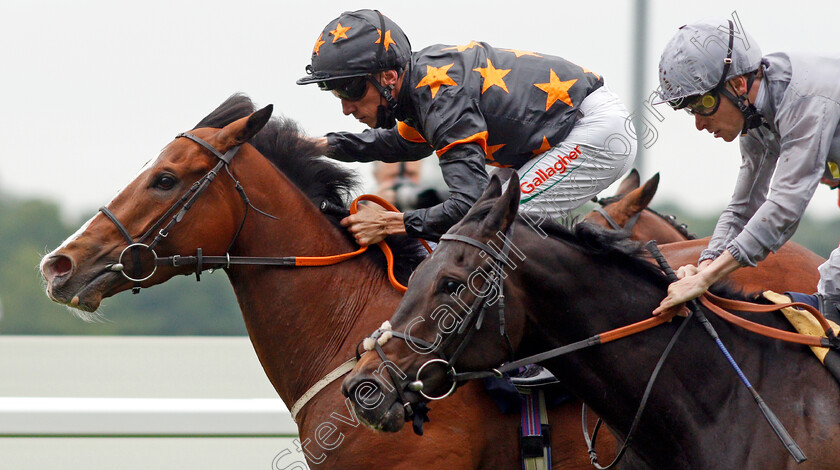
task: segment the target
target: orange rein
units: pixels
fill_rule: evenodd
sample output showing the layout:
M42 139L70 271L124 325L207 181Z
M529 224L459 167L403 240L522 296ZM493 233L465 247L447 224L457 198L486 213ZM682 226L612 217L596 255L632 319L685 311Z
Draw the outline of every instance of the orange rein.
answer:
M723 319L750 331L764 336L789 342L819 347L827 347L823 337L790 332L762 325L739 317L729 312L725 309L747 312L770 312L789 307L796 307L808 311L819 323L825 332L827 338L832 338L834 333L824 316L816 309L807 304L799 303L764 305L721 298L707 292L699 300L708 309Z
M797 302L782 304L763 305L749 302L725 299L707 292L698 299L705 307L726 321L757 334L784 341L818 347L829 347L826 343L826 339L834 336L833 331L824 316L816 309L809 305ZM788 307L796 307L808 311L819 323L826 333L826 337L822 337L791 332L759 324L745 319L731 313L725 309L746 312L763 313L776 311ZM667 313L599 334L601 344L623 338L652 328L672 320L678 310L674 308L671 312Z
M310 256L312 257L299 256L295 258L295 266L324 266L337 264L357 256L363 253L367 250L368 246L363 246L353 252L336 255L322 256ZM407 288L400 283L395 277L393 273L394 263L394 259L392 251L386 242L383 240L377 243L387 259L387 271L389 280L392 286L397 290L402 293L406 292ZM350 209L350 214L356 214L358 210L358 202L364 200L375 203L390 211L398 212L397 208L379 196L366 194L358 197L352 201ZM432 252L431 248L426 241L421 239L420 241L429 252Z

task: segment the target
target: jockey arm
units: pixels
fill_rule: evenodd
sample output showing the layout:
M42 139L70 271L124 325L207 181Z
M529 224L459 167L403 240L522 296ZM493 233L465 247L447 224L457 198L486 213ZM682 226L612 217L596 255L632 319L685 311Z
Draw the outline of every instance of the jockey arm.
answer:
M484 165L484 153L482 147L471 142L454 146L439 158L443 178L450 190L449 198L436 206L408 211L404 213L389 213L381 214L364 210L343 220L342 224L347 227L361 245L375 244L389 234L405 234L414 237L436 240L466 214L486 186L488 178ZM403 137L397 127L390 129L367 130L359 134L345 133L331 133L317 140L319 147L329 157L343 161L375 161L394 162L420 159L432 152L433 148L424 141L410 141Z
M777 157L773 158L772 147L760 152L759 136L772 140L767 130L759 128L742 137L742 150L744 161L732 201L719 221L708 250L701 257L701 269L695 272L684 271L684 277L669 286L669 293L653 314L657 314L701 295L715 282L742 266L754 266L771 252L779 249L793 234L824 173L830 143L840 121L840 106L820 97L807 97L777 115L776 124L782 136L779 140ZM720 256L713 256L720 246L726 247ZM770 197L766 198L768 185L772 191ZM771 186L769 182L775 171L776 177Z

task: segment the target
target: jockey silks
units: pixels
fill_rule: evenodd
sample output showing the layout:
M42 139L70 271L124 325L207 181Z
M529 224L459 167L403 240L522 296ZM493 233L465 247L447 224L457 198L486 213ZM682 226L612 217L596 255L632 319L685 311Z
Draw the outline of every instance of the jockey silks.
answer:
M395 161L419 159L434 151L440 159L443 176L450 188L450 199L432 208L406 212L405 225L409 235L436 238L463 216L488 183L484 164L518 169L534 158L564 141L580 118L578 107L586 97L603 85L602 76L557 56L512 49L496 49L485 43L471 42L460 46L435 45L414 53L404 75L399 94L398 125L391 129L372 129L359 134L333 132L327 135L333 158L348 161Z

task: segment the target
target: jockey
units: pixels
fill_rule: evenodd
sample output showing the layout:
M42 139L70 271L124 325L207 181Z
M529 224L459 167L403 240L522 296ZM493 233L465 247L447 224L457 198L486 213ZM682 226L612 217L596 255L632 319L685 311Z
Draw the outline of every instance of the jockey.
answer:
M627 111L616 95L606 88L602 76L559 57L512 49L499 49L477 42L456 46L437 45L412 53L407 37L397 24L373 9L346 12L328 24L317 39L306 74L297 84L314 84L340 98L343 112L374 128L361 133L335 132L317 140L324 155L343 161L412 161L436 152L444 179L450 190L449 198L436 206L399 213L378 211L366 208L342 221L361 245L373 244L390 234L402 234L436 240L466 214L488 184L485 165L515 169L520 176L523 208L560 216L586 202L629 170L636 155L635 137L626 136Z
M699 296L711 285L739 267L752 266L779 248L791 237L819 183L837 187L840 179L840 59L800 54L776 53L763 56L754 38L728 20L706 20L681 27L665 48L660 61L660 98L676 109L683 109L694 116L697 130L705 130L728 142L739 136L742 164L732 199L720 218L707 249L702 253L697 267L690 265L678 269L679 280L669 286L668 295L653 314L659 313ZM837 307L840 302L840 251L839 247L819 269L821 277L817 294L822 312L838 322Z

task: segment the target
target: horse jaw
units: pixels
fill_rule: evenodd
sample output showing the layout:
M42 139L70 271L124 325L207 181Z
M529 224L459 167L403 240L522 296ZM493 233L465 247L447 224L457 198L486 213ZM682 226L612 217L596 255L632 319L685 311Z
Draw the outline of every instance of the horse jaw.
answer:
M392 397L391 402L387 406L383 403L372 409L361 406L354 400L352 400L354 411L359 421L367 427L376 431L380 431L392 433L400 431L403 427L405 423L405 412L403 406ZM381 408L386 408L381 412L376 412Z

